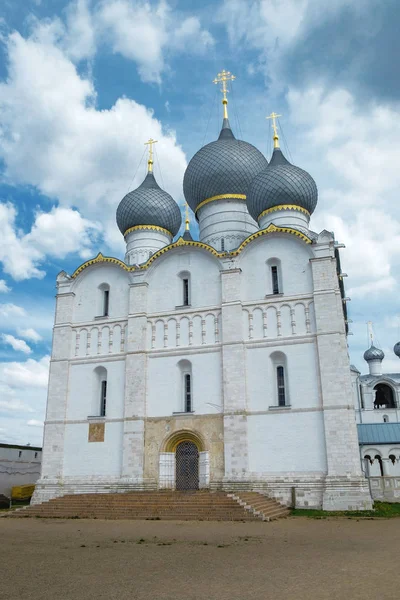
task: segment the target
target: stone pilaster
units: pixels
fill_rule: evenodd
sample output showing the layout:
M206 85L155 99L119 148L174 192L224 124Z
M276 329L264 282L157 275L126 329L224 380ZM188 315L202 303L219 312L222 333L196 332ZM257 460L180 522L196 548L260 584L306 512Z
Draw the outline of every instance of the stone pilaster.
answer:
M351 376L342 303L336 271L336 260L330 251L311 260L314 285L314 297L318 355L322 404L323 408L327 465L327 472L323 502L323 509L330 510L362 509L371 507L371 500L367 483L361 472L354 406L352 399Z
M221 271L222 297L221 317L222 321L222 349L224 429L225 481L232 481L245 478L248 471L248 447L246 405L246 372L245 349L243 341L242 324L242 305L240 299L240 282L241 270L233 268Z
M68 292L59 293L56 298L56 304L55 323L53 331L53 342L49 373L48 397L44 433L43 448L41 470L41 476L37 483L32 503L40 502L59 494L55 490L62 485L65 429L65 424L68 396L69 362L71 354L71 324L73 311L74 293Z
M144 459L144 432L146 411L147 373L146 341L147 337L147 298L148 284L144 282L139 282L130 284L129 295L129 305L128 328L126 346L125 382L124 431L122 470L123 479L138 483L143 483Z

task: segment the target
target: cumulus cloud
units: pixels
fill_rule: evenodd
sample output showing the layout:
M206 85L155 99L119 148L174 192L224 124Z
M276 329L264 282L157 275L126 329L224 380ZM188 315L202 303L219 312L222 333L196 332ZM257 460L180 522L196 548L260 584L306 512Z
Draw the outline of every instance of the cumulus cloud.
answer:
M57 252L60 257L77 248L85 259L91 244L87 241L95 234L97 217L101 217L106 243L114 250L123 251L123 241L115 225L115 211L118 203L130 188L139 184L144 174L144 164L133 182L133 175L143 155L143 143L151 136L159 141L157 149L164 176L164 186L177 200L181 195L181 182L186 162L184 153L178 145L173 131L164 131L160 122L154 118L152 110L126 98L120 98L110 110L95 110L96 94L92 80L79 74L75 66L51 36L33 34L26 39L16 32L8 37L8 80L0 84L0 106L3 126L0 132L0 154L5 166L4 177L9 184L32 184L42 193L62 204L47 214L39 213L30 234L22 235L15 229L15 210L10 204L2 204L0 214L0 258L3 262L5 271L18 279L43 276L43 270L39 266L45 253ZM65 235L55 229L63 220ZM72 205L85 216L85 220L72 210ZM31 253L24 251L27 244ZM57 243L62 234L62 244Z
M29 359L23 362L0 362L0 418L2 425L0 432L0 441L11 443L29 443L39 446L42 442L42 427L45 414L48 372L50 356L45 356L39 360ZM28 421L33 421L39 425L28 425Z
M210 32L202 28L199 18L191 16L181 20L176 14L172 12L168 4L163 0L154 5L142 0L131 1L127 0L108 0L101 3L95 17L97 30L111 44L113 51L137 63L139 73L143 81L160 83L162 73L166 67L166 55L183 49L190 54L201 54L214 45L214 40Z
M11 203L0 204L0 260L3 264L4 271L9 274L16 280L21 280L32 277L43 278L46 272L37 267L48 257L64 258L68 253L77 252L82 258L86 258L93 253L92 246L101 230L100 225L83 218L77 210L61 207L54 207L49 213L37 212L32 228L28 234L24 234L17 229L15 222L17 212L15 207Z
M5 344L11 346L15 351L19 351L28 354L29 354L33 351L31 349L24 340L16 338L13 335L9 334L2 334L2 339Z
M21 337L30 340L34 342L38 342L42 340L42 336L36 331L32 328L27 328L29 329L19 329L17 333Z
M11 289L7 284L5 280L1 279L0 280L0 293L7 293L11 291Z
M22 388L26 387L33 388L47 388L50 356L45 356L39 360L29 359L24 362L10 362L0 363L0 379L4 384L9 386L12 388Z
M16 305L12 303L9 303L5 304L0 304L0 316L4 317L4 318L8 319L11 317L25 317L27 313L23 307Z

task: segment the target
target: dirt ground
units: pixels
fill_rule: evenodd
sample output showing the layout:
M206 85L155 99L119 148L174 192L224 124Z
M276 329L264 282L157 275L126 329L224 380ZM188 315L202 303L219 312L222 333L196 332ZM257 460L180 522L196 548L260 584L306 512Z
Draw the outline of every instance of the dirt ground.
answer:
M13 519L1 518L0 523L0 600L95 600L103 599L134 600L199 600L270 600L397 600L400 596L400 519L384 520L348 520L292 518L270 523L256 522L243 523L209 522L127 521Z

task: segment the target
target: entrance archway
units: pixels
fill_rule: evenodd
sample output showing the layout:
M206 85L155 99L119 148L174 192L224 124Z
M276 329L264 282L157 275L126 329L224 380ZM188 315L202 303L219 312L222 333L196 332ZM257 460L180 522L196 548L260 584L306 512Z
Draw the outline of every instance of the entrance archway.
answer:
M195 490L199 488L199 452L196 444L192 441L185 440L179 443L176 447L175 453L176 469L175 468L176 476L176 490Z

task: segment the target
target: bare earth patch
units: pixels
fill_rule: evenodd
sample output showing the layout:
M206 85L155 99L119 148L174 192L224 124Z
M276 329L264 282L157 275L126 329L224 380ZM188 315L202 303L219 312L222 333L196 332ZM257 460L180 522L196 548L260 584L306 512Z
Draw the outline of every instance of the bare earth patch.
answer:
M270 600L398 600L400 593L400 572L398 560L400 533L400 520L297 519L293 518L267 523L128 521L20 519L4 519L0 520L0 561L1 567L0 600L51 600L55 599L94 600L102 599L135 600L198 600Z

